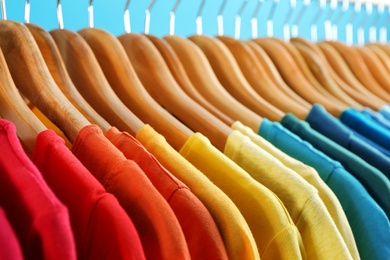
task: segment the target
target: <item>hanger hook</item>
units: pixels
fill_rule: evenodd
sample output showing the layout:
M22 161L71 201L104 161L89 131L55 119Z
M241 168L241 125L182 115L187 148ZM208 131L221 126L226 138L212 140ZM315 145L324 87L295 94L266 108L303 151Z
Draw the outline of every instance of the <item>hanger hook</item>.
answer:
M93 0L89 0L88 11L89 24L89 28L93 28L94 26L94 17L93 4Z
M296 0L290 0L290 7L287 14L286 19L285 19L283 28L284 34L284 39L286 42L290 40L290 28L289 23L293 13L296 7Z
M196 19L196 32L198 35L202 35L203 34L202 21L202 16L201 16L205 2L205 0L202 0L202 1L199 8Z
M313 42L317 42L318 40L318 30L317 23L320 16L323 8L322 8L326 2L322 0L320 0L320 5L317 12L314 16L314 18L311 23L310 33L311 37L311 41Z
M63 13L62 11L61 0L57 0L57 16L59 27L60 29L64 29Z
M332 25L331 20L333 16L334 11L337 7L337 4L338 0L331 0L329 4L330 9L326 9L326 13L324 25L325 29L325 39L329 41L333 40Z
M124 22L125 32L129 34L130 32L131 34L131 30L130 15L129 8L130 0L127 0L124 8Z
M339 24L341 19L346 12L348 11L349 7L349 0L342 0L342 5L341 12L339 12L338 17L337 15L332 24L332 32L333 40L337 40L338 38L338 24Z
M236 13L235 22L235 39L237 39L237 41L240 37L241 21L241 15L247 4L249 0L244 0L237 14Z
M354 11L348 21L346 25L346 44L348 45L352 45L353 43L353 24L354 24L356 19L357 13L359 13L361 9L361 0L355 0L354 7Z
M155 3L156 1L157 0L152 0L151 4L148 7L145 11L145 25L144 32L145 34L149 34L150 28L150 13L151 9Z
M177 0L173 8L170 12L170 28L169 33L170 35L174 35L175 25L175 12L177 8L180 3L180 0Z
M299 28L298 25L300 21L304 15L307 9L309 8L306 8L310 5L311 1L309 0L304 0L303 3L303 5L300 10L295 19L292 23L292 37L298 37Z
M30 23L30 1L28 0L25 1L25 6L24 21L26 24Z
M5 0L0 0L1 2L1 7L2 11L1 9L2 16L2 20L7 20L6 9L6 7Z
M360 23L358 25L358 44L360 45L364 45L365 43L365 29L363 26L367 23L370 16L372 12L372 2L367 0L364 3L366 11L364 14L364 16Z
M223 15L223 11L227 2L227 0L223 0L222 4L217 17L218 31L218 36L222 36L224 33Z
M277 5L279 2L279 0L275 0L273 1L272 2L271 8L267 21L267 36L269 37L273 37L273 22L274 16L277 6Z
M377 9L378 15L376 15L370 27L369 28L369 41L372 42L377 42L377 35L376 37L377 31L377 27L374 25L378 25L378 28L380 28L379 24L380 18L381 17L382 17L385 7L385 3L383 1L379 1L377 4Z
M390 3L388 3L388 13L387 17L382 23L382 25L380 29L379 42L383 44L386 44L387 42L387 26L390 20Z
M259 12L261 4L262 4L263 0L257 0L257 4L254 11L252 16L251 19L251 20L252 38L254 39L258 37L258 21L257 16Z

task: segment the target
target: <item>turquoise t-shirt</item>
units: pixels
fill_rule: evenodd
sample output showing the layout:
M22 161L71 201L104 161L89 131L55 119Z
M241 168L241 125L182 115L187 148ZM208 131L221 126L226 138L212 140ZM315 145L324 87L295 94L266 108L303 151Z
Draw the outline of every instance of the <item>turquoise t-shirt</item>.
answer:
M340 163L331 159L327 156L313 147L310 143L304 141L299 137L287 130L279 123L274 123L264 118L259 130L260 135L282 151L294 158L316 169L322 179L332 190L339 200L347 217L354 235L361 259L387 259L390 254L390 224L384 212L372 198L367 191L357 179L346 171Z
M382 126L389 130L390 130L390 120L385 117L384 115L369 108L364 108L360 113L366 117L368 117L370 118L381 125Z
M358 179L366 189L372 197L384 211L390 219L390 182L384 174L351 152L311 128L307 122L300 120L291 114L287 114L281 121L282 125L306 141L310 142L313 146L327 155L331 158L338 161L343 165L345 169Z
M306 121L311 125L309 126L338 144L352 152L379 170L390 180L390 158L388 157L372 146L359 138L354 132L326 111L325 108L320 105L314 105L307 116Z

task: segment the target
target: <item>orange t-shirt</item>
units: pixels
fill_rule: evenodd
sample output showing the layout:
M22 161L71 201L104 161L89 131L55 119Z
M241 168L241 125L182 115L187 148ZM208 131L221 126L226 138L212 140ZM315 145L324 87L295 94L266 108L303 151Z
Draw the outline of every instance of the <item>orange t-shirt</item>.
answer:
M190 191L188 187L175 177L159 163L155 157L150 153L133 137L125 132L119 132L118 129L113 127L105 135L128 159L136 162L144 172L152 183L169 204L174 212L183 230L190 253L192 259L228 259L226 251L221 236L215 223L209 212L200 200Z
M71 150L76 156L96 178L100 181L107 191L115 195L121 205L127 213L133 222L139 234L147 259L190 259L190 256L183 232L177 219L169 205L154 187L144 173L134 161L129 160L113 145L104 136L101 130L96 125L91 125L83 128L79 133Z

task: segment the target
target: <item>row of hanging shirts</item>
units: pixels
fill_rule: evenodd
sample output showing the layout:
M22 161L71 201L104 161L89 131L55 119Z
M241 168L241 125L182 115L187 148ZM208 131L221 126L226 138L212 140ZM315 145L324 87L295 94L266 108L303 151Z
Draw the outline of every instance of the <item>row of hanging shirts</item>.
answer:
M73 143L84 128L93 122L106 132L114 126L135 136L144 128L144 122L151 124L178 152L185 145L188 155L182 149L181 154L198 168L209 172L211 178L212 174L235 163L226 159L220 160L227 140L241 140L234 145L230 143L231 152L244 146L244 142L254 149L255 145L235 132L236 139L230 138L233 123L240 129L239 120L249 128L240 128L253 133L255 140L261 124L269 120L277 122L283 118L292 119L284 114L290 112L304 120L314 103L320 103L332 114L338 117L349 107L361 109L364 105L378 111L390 101L390 91L386 78L378 84L369 84L370 79L365 79L372 71L356 75L361 84L349 78L341 79L360 87L359 91L346 87L342 89L315 89L321 85L309 78L305 79L298 72L302 67L287 50L292 50L285 41L274 39L255 39L244 43L225 36L219 36L215 38L199 35L191 36L190 40L174 36L175 12L180 1L176 3L170 15L171 23L171 35L161 39L152 35L125 34L116 38L107 32L93 28L93 6L91 0L89 8L89 27L76 33L63 29L61 5L58 1L58 13L60 28L49 33L32 24L23 25L5 21L0 21L0 46L6 57L0 56L2 68L10 67L12 78L8 77L5 69L0 76L8 100L1 95L5 104L19 112L14 114L6 109L1 111L1 116L14 119L19 137L24 143L27 152L33 153L36 136L46 128L40 122L31 118L23 99L17 97L12 80L21 92L64 132L68 140ZM372 197L363 189L365 195L372 205L379 204L371 213L376 216L373 228L384 236L373 237L369 232L355 236L359 243L359 253L348 225L337 225L345 237L334 239L324 236L332 246L323 255L344 254L345 258L370 259L371 253L377 259L387 259L383 252L388 252L389 226L389 171L382 169L383 173L362 163L371 170L372 177L359 176ZM327 224L336 230L325 210L324 214L326 221L313 225L312 219L305 214L305 223L294 223L302 228L301 232L307 241L316 241L311 244L305 243L311 258L322 257L321 233L305 233L309 225L313 230ZM251 208L237 200L253 231L261 257L268 243L261 243L268 223L261 230L251 218L252 214L258 214L255 207ZM317 47L302 39L290 39L304 57L300 61L304 63L314 57L306 54L320 49L330 57L331 48L320 42ZM262 157L234 158L250 171ZM304 259L305 253L300 254L298 247L292 243L276 251L287 255L294 253ZM252 53L258 60L265 55L258 46L262 47L271 58L258 61L256 65L245 63L245 58L254 58L247 54ZM352 49L334 41L330 46L340 52L348 53ZM300 199L280 191L279 195L286 204ZM235 179L212 179L222 187L226 184L234 186ZM151 10L154 0L146 11L146 32L149 32ZM239 39L240 19L245 3L238 12L236 35ZM125 29L130 32L129 13L125 12ZM201 7L197 21L198 31L201 35ZM325 77L319 77L322 83L328 87L332 85ZM214 147L198 134L193 132L200 132L209 138ZM85 156L82 162L92 168L92 162ZM197 153L195 147L204 145L209 148ZM297 212L289 210L293 220L297 222ZM344 55L351 65L354 55ZM225 189L226 194L234 195L235 189ZM354 222L354 216L349 211L350 223ZM249 189L241 189L245 194L251 196ZM263 202L271 208L279 205ZM338 224L347 222L341 210L343 218ZM199 156L200 160L192 159L190 155ZM376 49L376 51L385 54L385 49ZM271 71L261 71L259 67L267 68ZM294 195L299 196L301 190L297 189ZM62 57L64 64L55 58ZM269 219L270 224L279 218ZM366 218L360 222L362 229ZM58 52L49 46L57 46ZM376 74L375 80L383 79ZM219 21L222 26L223 20L220 16ZM337 61L331 64L337 68ZM241 168L236 173L244 173ZM339 250L335 254L333 246ZM284 186L287 190L291 183ZM254 252L253 258L259 258ZM246 159L253 159L248 164ZM274 75L267 78L265 74ZM360 166L350 168L356 170Z

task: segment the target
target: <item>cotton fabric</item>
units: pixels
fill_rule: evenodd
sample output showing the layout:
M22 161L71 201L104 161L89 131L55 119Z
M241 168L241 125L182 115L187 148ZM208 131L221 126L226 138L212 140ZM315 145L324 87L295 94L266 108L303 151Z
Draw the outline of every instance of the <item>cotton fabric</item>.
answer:
M229 259L239 260L244 259L260 259L256 243L247 223L239 210L229 197L216 186L212 182L168 144L163 136L159 134L149 125L145 125L139 131L136 136L137 140L144 145L147 150L154 155L161 164L174 175L189 187L194 194L202 201L212 215L222 237Z
M334 159L338 161L352 174L359 180L378 204L384 211L389 219L390 215L390 182L383 173L354 154L312 129L307 122L301 121L291 114L287 114L282 120L281 123L290 130L295 133L303 139L308 141L315 147Z
M363 141L354 134L352 130L351 130L331 115L320 105L314 105L311 110L306 119L310 126L312 128L330 139L345 148L357 155L371 165L378 169L390 179L390 158L386 156L374 147Z
M359 181L343 168L340 163L331 159L327 156L313 147L310 143L304 141L297 136L286 129L279 123L274 123L266 119L263 119L258 133L268 141L287 154L316 169L320 176L336 195L340 202L351 226L361 259L387 259L390 252L390 235L389 222L383 210L372 198Z
M6 120L0 120L0 149L2 153L0 157L0 205L4 210L10 223L18 238L25 259L77 259L75 244L71 227L67 208L61 203L43 179L41 174L24 152L16 134L15 126L10 122Z
M168 204L155 188L136 163L127 159L121 152L106 139L99 128L94 125L90 125L83 128L78 135L72 148L72 152L109 192L115 195L119 202L133 222L139 234L146 257L152 259L190 259L188 248L183 233L176 217Z
M45 180L55 193L58 198L67 206L76 244L78 259L146 259L139 236L132 222L115 197L106 191L103 187L72 153L65 145L64 140L51 130L47 130L40 133L37 138L32 160L42 173Z
M347 218L339 201L333 192L320 177L317 171L313 168L289 156L277 148L260 136L253 132L253 130L239 122L235 122L231 128L239 131L250 138L250 140L258 146L266 151L277 159L286 166L305 179L309 183L315 187L319 195L342 237L347 246L350 253L353 259L360 259L359 254L353 234Z
M0 249L1 247L0 254L0 259L4 259L4 260L8 259L19 260L24 259L23 256L22 250L17 237L11 225L8 220L6 215L3 209L0 208Z
M190 137L180 151L180 154L200 170L214 183L231 198L240 210L247 222L257 243L261 259L306 259L306 256L301 237L282 202L267 188L253 179L249 174L211 145L210 141L200 133L196 133Z
M184 233L190 253L192 259L228 259L226 251L221 236L213 219L207 209L199 199L190 191L188 187L175 177L162 166L153 155L148 152L134 137L125 132L120 132L115 128L110 128L106 134L107 139L112 143L124 154L126 158L132 160L137 163L155 187L169 204L176 216Z

